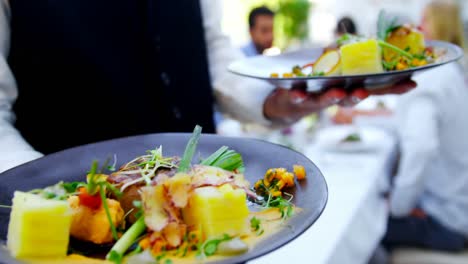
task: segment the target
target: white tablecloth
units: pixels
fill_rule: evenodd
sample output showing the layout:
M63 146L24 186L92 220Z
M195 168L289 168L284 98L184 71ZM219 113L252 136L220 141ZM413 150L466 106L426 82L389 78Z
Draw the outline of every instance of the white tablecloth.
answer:
M363 153L324 153L315 145L308 147L304 153L319 167L326 179L329 190L329 199L325 210L317 222L303 234L290 243L269 254L249 262L253 264L290 263L335 263L339 264L346 263L366 263L383 236L385 231L387 216L386 202L381 197L381 192L387 189L389 175L396 156L396 140L389 134L386 140L383 140L376 151Z

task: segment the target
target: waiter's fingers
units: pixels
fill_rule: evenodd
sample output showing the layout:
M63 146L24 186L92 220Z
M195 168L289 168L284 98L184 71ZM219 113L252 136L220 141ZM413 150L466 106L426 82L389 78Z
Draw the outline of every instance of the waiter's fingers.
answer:
M305 82L300 82L293 84L292 88L291 88L289 93L290 97L291 103L295 104L299 104L305 101L308 97L307 90L307 86Z
M348 93L348 96L340 102L340 105L343 106L348 107L353 106L359 103L370 95L368 91L363 88L357 88Z
M318 111L326 108L330 106L338 103L343 100L347 96L346 92L342 89L334 88L322 93L310 93L307 99L303 102L302 107L306 110L314 111Z
M417 83L412 80L403 80L403 81L396 83L396 84L389 87L380 89L372 90L371 89L370 94L375 95L394 94L402 94L407 92L413 89L417 86Z

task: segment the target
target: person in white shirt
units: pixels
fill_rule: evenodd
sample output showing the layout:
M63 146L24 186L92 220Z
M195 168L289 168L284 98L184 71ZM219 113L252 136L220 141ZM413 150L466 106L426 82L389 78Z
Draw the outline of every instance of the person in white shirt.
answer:
M363 98L338 88L325 93L310 95L303 90L289 90L272 87L266 83L233 75L227 71L227 64L244 56L231 43L220 29L221 1L194 0L169 1L155 0L133 1L95 1L81 0L59 1L27 0L0 0L0 171L66 148L102 140L145 133L191 131L195 124L201 124L205 132L214 133L213 112L213 93L222 110L238 120L274 126L290 125L306 115L336 103L357 102ZM409 81L389 88L385 92L401 93L415 87L416 83Z
M401 246L414 246L440 250L458 251L463 249L468 235L468 139L468 88L465 82L463 70L459 64L454 62L416 76L419 88L400 97L396 109L397 130L400 138L401 156L398 171L395 177L389 203L391 216L389 220L387 233L383 242L389 248ZM463 47L463 39L457 29L461 23L458 9L456 3L434 1L425 9L422 29L428 38L438 39L452 42ZM437 34L438 30L442 30L443 34Z

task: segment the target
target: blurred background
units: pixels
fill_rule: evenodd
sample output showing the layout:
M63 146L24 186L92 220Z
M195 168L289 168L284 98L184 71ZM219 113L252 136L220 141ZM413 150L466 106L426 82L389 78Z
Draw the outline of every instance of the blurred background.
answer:
M429 0L356 0L352 1L342 0L224 0L224 9L222 26L224 33L231 37L232 42L237 46L241 46L249 41L248 16L251 9L258 6L264 5L276 12L274 28L274 55L279 50L283 51L302 47L327 45L333 41L335 28L339 19L343 17L350 17L355 22L358 33L364 35L375 34L377 17L380 9L384 9L388 12L398 14L417 24L421 21L422 10ZM465 31L465 39L468 35L468 1L459 0Z

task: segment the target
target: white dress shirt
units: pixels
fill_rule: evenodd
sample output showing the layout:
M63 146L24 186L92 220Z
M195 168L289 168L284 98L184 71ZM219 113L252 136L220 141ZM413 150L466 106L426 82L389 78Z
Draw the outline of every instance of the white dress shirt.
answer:
M463 72L459 64L451 63L444 66L422 73L414 78L418 85L416 89L400 97L397 107L397 128L400 139L402 154L400 164L390 202L391 214L398 217L408 215L412 209L418 206L441 222L445 226L468 236L468 89L465 84Z
M263 103L268 94L272 91L273 87L265 82L237 76L227 71L227 66L233 61L244 57L240 50L234 47L227 36L223 34L221 29L222 1L200 0L201 4L210 71L212 83L219 106L227 115L244 122L253 122L268 125L269 121L263 116ZM0 172L15 166L42 156L42 154L37 152L25 141L14 127L14 115L12 107L18 95L15 80L6 60L9 50L10 31L9 26L9 11L8 0L0 0Z

